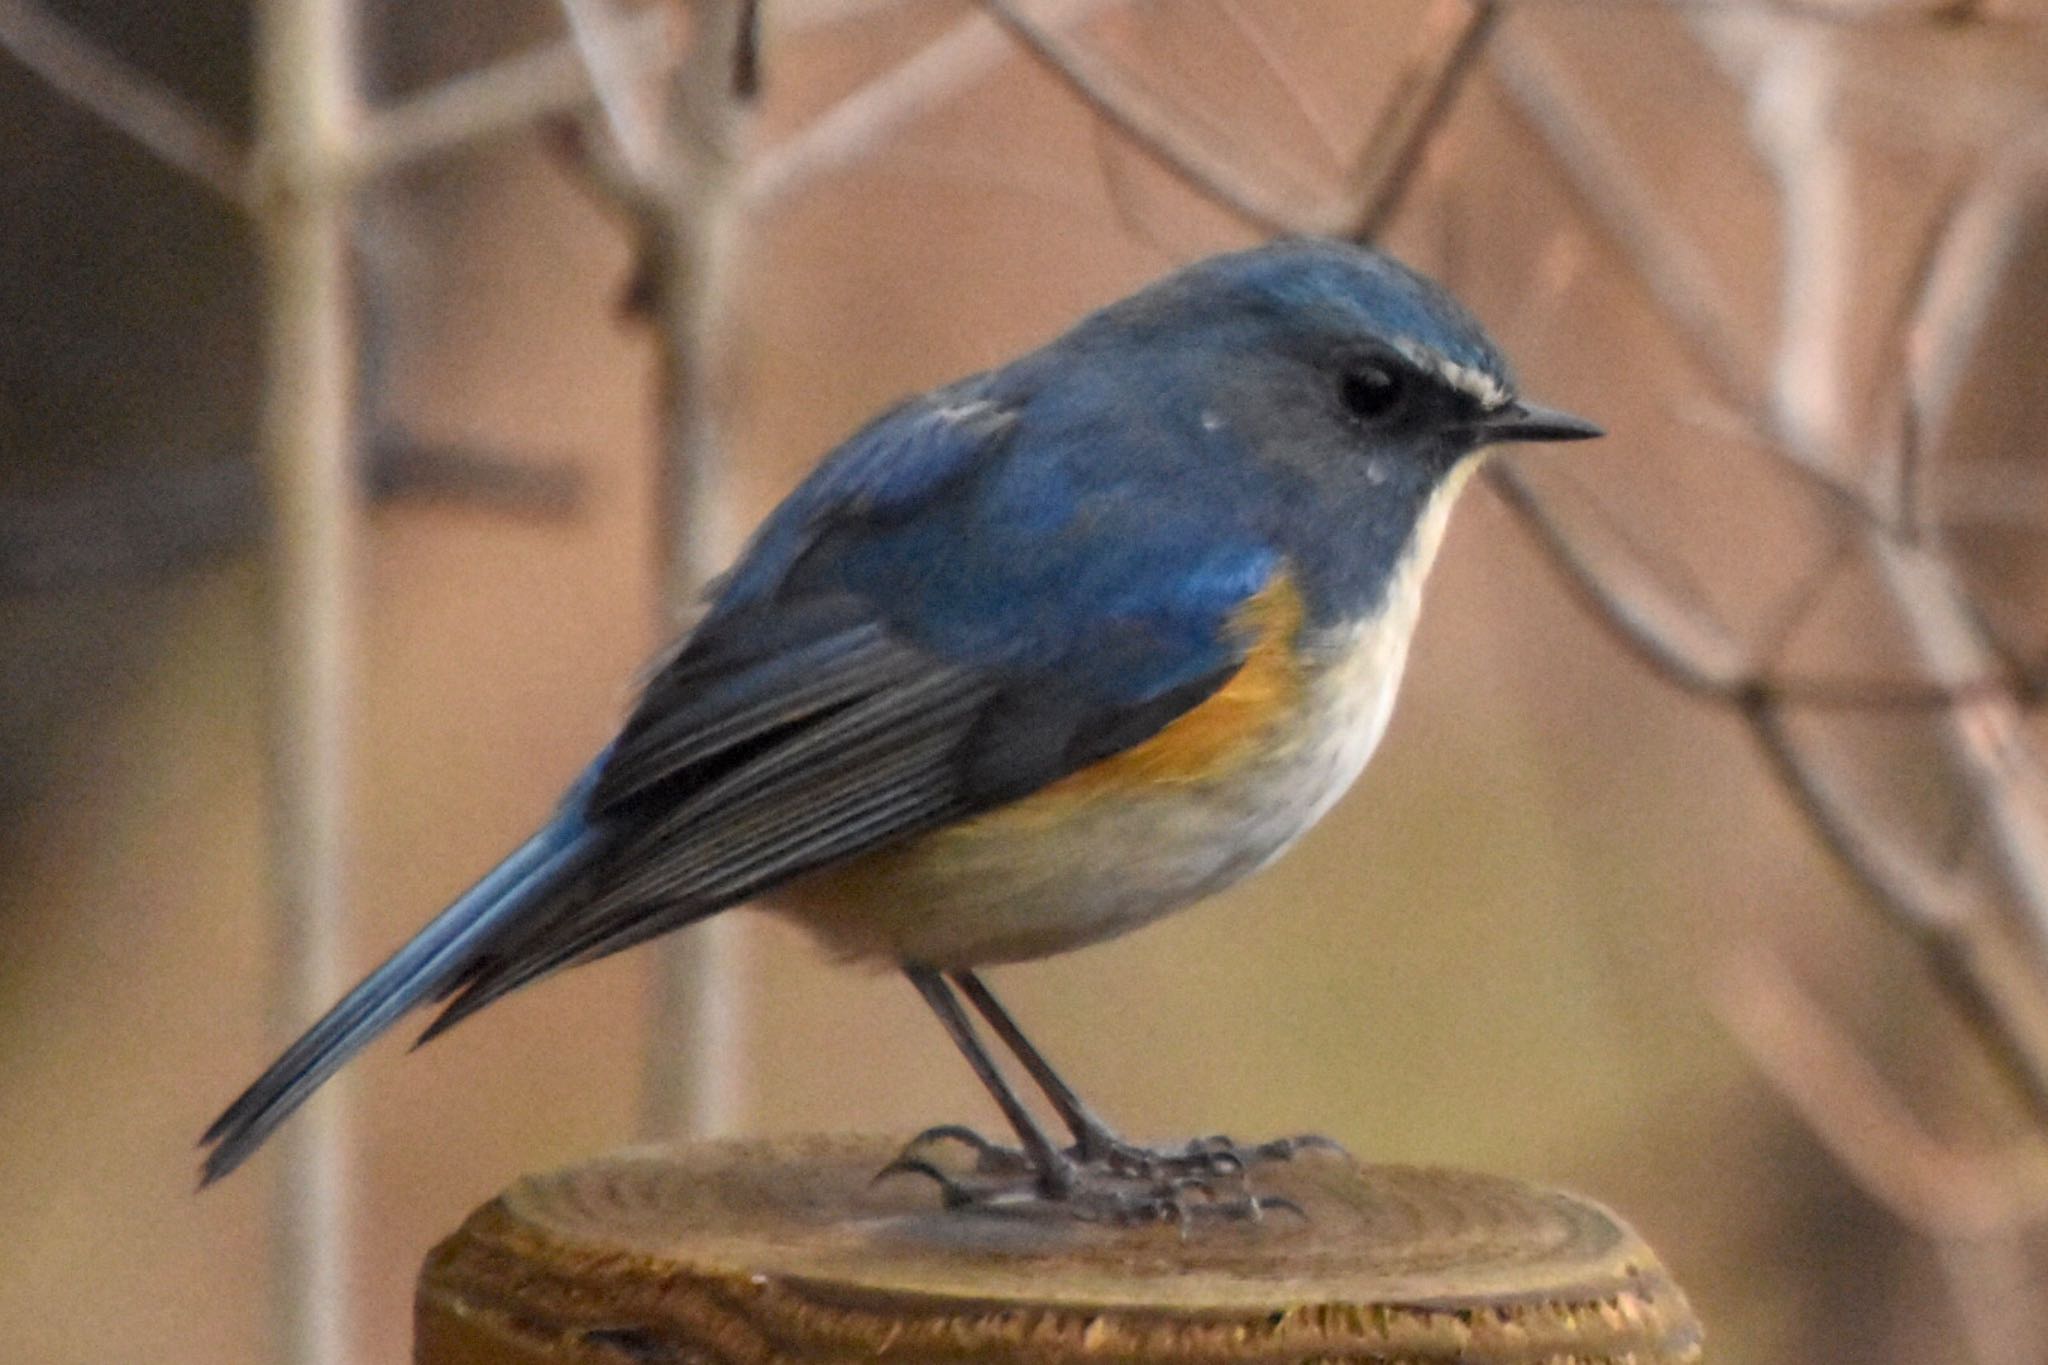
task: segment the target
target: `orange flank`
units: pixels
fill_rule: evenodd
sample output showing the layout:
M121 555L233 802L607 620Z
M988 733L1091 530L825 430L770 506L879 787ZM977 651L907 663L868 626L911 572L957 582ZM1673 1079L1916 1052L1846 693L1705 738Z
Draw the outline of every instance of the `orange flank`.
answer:
M1056 781L1001 814L1028 815L1043 802L1049 813L1070 801L1163 784L1200 782L1225 774L1262 749L1272 726L1300 703L1305 686L1295 648L1304 617L1302 601L1291 579L1282 571L1236 612L1231 627L1250 645L1243 664L1221 688L1144 741Z
M776 895L776 903L843 955L947 967L1017 961L1109 937L1199 893L1176 888L1195 887L1233 859L1232 844L1245 822L1240 803L1256 793L1210 801L1209 794L1229 790L1258 762L1298 746L1314 680L1296 657L1306 611L1295 586L1283 573L1242 606L1231 622L1246 650L1243 664L1217 691L1145 740L1009 803L804 878ZM1125 898L1127 883L1147 888L1135 903ZM1246 855L1256 862L1272 849ZM1113 863L1124 881L1105 871Z

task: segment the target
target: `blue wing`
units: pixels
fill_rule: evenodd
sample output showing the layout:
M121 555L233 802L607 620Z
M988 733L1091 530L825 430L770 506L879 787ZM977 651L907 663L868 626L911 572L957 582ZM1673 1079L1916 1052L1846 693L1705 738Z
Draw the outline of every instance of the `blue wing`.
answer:
M503 937L457 982L460 992L430 1034L537 976L631 946L795 876L1012 800L1145 738L1219 688L1245 657L1231 617L1274 576L1279 557L1231 511L1250 502L1204 477L1167 478L1154 461L1105 457L1104 441L1144 439L1120 413L1007 398L982 378L899 407L851 439L775 512L722 585L701 627L652 679L599 774L588 805L591 820L621 832L578 903ZM1153 453L1182 451L1180 433L1157 433Z
M432 998L448 1002L421 1041L530 980L639 943L802 873L1009 801L1147 737L1221 686L1245 656L1231 617L1278 569L1277 556L1232 510L1259 502L1228 483L1231 461L1176 468L1200 443L1193 432L1149 429L1112 394L1028 393L1029 366L1018 366L904 404L853 437L775 512L720 589L705 621L653 677L619 738L567 798L554 821L427 926L287 1050L208 1130L207 1181L231 1171L335 1070L404 1012Z

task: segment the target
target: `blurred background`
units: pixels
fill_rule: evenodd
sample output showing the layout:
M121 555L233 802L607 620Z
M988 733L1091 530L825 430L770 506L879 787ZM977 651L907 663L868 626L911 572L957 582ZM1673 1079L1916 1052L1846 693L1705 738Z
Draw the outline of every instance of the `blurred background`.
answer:
M655 4L0 0L0 1163L0 1319L22 1361L405 1360L412 1276L425 1249L512 1178L633 1140L649 1109L730 1131L889 1130L997 1118L902 982L834 967L784 926L746 915L666 961L642 950L539 986L415 1056L388 1040L354 1068L342 1119L335 1237L280 1257L270 1218L283 1153L196 1197L194 1138L280 1043L275 1001L300 1023L522 837L618 722L684 594L834 441L892 398L1003 360L1177 263L1291 230L1373 239L1451 284L1517 359L1525 392L1602 421L1606 442L1512 455L1453 522L1396 720L1376 763L1329 820L1255 883L1137 936L993 978L1021 1020L1084 1091L1133 1134L1329 1132L1366 1159L1467 1164L1576 1188L1622 1210L1691 1292L1717 1361L2048 1361L2048 784L2042 774L2048 511L2048 13L2038 0L784 0ZM266 1303L313 1261L344 1270L340 1326L280 1329ZM273 766L265 722L310 726L312 759ZM338 945L288 928L326 897L341 907Z

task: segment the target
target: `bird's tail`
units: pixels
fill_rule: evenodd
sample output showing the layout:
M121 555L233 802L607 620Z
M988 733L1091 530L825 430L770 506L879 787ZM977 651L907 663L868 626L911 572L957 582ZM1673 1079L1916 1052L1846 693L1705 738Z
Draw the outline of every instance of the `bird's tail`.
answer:
M445 989L486 946L575 878L599 843L601 837L583 817L578 793L572 793L554 819L427 925L316 1022L216 1119L200 1140L208 1150L202 1166L202 1188L235 1169L330 1076L400 1016Z

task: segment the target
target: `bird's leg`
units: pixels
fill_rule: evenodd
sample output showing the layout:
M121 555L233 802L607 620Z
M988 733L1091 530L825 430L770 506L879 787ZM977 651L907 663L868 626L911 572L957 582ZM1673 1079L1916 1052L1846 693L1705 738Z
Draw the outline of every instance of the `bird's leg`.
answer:
M984 983L970 970L960 969L947 974L1037 1084L1076 1140L1069 1154L1085 1166L1105 1166L1119 1174L1149 1177L1226 1176L1239 1173L1257 1162L1284 1160L1309 1147L1343 1152L1341 1146L1330 1139L1308 1133L1246 1146L1220 1135L1191 1140L1179 1149L1152 1150L1130 1142L1117 1135L1054 1070Z
M947 974L1032 1078L1075 1139L1074 1157L1086 1164L1107 1161L1120 1148L1127 1146L1056 1072L974 971L961 969Z
M1251 1161L1281 1155L1274 1143L1247 1152L1224 1139L1205 1139L1178 1151L1153 1152L1121 1140L1061 1080L981 982L966 970L949 974L1044 1091L1077 1140L1067 1153L1056 1147L1006 1081L956 997L947 977L926 967L904 969L1018 1134L1023 1151L1002 1147L966 1128L949 1124L920 1133L879 1175L915 1173L937 1182L947 1207L1010 1210L1057 1207L1080 1219L1121 1224L1207 1220L1256 1220L1275 1210L1301 1213L1290 1201L1237 1188L1225 1195L1214 1186L1218 1178L1240 1176ZM953 1175L925 1154L928 1145L941 1140L962 1143L976 1154L971 1174Z
M1017 1134L1035 1180L1036 1193L1046 1199L1062 1199L1072 1192L1074 1175L1071 1163L1056 1147L1006 1081L974 1031L973 1026L941 974L927 967L906 967L906 975L926 1001ZM912 1150L929 1138L944 1137L971 1141L985 1165L998 1164L1002 1150L964 1129L948 1127L931 1131L912 1144ZM916 1170L933 1175L933 1168L907 1152L889 1169ZM947 1188L949 1202L972 1202L972 1193L962 1188Z

